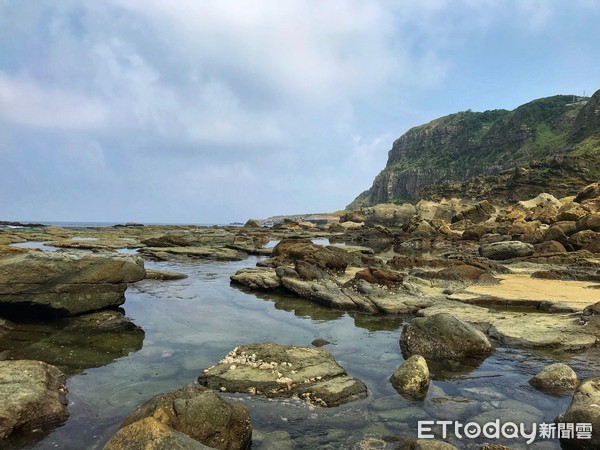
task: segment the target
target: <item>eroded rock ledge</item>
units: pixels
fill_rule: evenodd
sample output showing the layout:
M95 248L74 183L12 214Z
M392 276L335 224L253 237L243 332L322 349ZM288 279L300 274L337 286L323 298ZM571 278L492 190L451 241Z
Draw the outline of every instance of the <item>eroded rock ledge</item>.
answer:
M0 305L7 307L45 308L58 315L75 315L121 305L125 300L124 293L127 287L127 283L139 281L146 275L142 259L125 256L110 256L81 254L69 252L54 252L9 250L0 252Z

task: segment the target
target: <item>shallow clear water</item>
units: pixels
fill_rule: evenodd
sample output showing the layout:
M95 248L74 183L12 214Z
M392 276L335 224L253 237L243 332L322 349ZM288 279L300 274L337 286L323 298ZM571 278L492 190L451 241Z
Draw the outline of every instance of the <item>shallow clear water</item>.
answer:
M27 241L29 242L16 243L10 245L19 248L34 248L43 250L48 251L56 251L58 247L44 245L44 242L32 241Z
M553 360L549 357L511 349L500 349L476 368L431 366L434 381L424 402L407 401L397 394L388 382L390 376L403 360L397 343L404 319L397 317L377 317L331 310L289 296L266 293L256 294L230 285L229 276L241 268L254 266L258 258L252 257L240 262L174 263L146 263L147 267L178 271L190 275L187 279L168 282L145 280L128 288L124 307L128 317L145 332L141 349L123 357L117 348L95 368L90 368L70 377L68 382L70 419L29 449L100 449L117 429L123 418L149 397L193 382L203 369L217 362L235 346L254 342L275 341L282 344L307 345L318 337L332 342L326 348L348 372L364 381L369 389L369 398L333 409L319 409L294 400L269 400L243 395L227 394L226 398L244 403L249 409L255 436L253 448L281 448L282 439L300 449L350 449L366 439L379 448L395 448L397 436L416 436L416 420L466 420L483 412L504 420L533 419L550 422L569 404L570 397L555 398L531 389L526 380ZM582 378L596 373L597 367L588 354L569 360ZM528 448L559 448L557 441L541 441ZM478 448L474 441L454 441L459 448ZM521 442L505 442L515 448L526 448ZM283 436L268 434L278 430L288 432ZM119 340L110 345L119 346Z

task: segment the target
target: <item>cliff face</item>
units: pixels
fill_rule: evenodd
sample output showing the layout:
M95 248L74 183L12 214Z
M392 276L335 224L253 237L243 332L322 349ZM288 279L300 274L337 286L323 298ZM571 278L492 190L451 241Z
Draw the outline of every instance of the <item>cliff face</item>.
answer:
M500 201L508 200L515 195L545 192L560 196L562 192L571 192L595 180L600 174L600 90L590 98L561 95L532 101L511 111L495 110L478 113L467 111L446 116L410 130L394 142L385 168L375 179L371 188L361 194L349 205L347 209L393 201L401 202L449 196L481 198L484 194Z

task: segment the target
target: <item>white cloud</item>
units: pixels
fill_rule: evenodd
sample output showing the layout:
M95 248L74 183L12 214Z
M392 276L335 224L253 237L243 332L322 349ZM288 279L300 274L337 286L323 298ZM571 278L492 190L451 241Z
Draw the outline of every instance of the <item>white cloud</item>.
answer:
M0 181L11 187L18 171L28 176L20 198L33 202L19 210L40 208L62 210L73 205L64 199L75 198L84 206L88 196L93 197L95 213L136 211L135 220L171 221L201 213L204 222L220 216L227 207L228 219L285 212L341 208L371 183L373 177L383 166L391 144L407 127L456 110L457 97L470 108L477 92L494 89L511 93L516 78L528 61L514 59L520 40L537 41L535 79L541 78L544 59L556 60L556 45L544 49L544 37L555 37L556 30L576 28L560 12L583 18L597 3L581 0L572 7L539 0L428 0L404 2L389 0L136 0L36 2L0 2L0 155L11 155L10 164L0 165ZM586 48L572 34L564 40L564 48ZM594 73L593 69L568 72L576 73ZM515 103L525 94L514 93ZM32 167L31 161L42 161L39 167ZM536 88L549 90L536 80Z
M77 92L73 92L53 87L44 86L24 76L18 77L12 77L0 72L0 117L20 125L67 130L96 130L104 127L109 123L108 109L102 102Z

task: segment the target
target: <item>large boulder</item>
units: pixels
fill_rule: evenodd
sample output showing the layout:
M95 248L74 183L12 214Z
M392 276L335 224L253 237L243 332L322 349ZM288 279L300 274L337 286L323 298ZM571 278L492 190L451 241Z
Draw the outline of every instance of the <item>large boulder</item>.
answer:
M583 217L577 221L576 225L578 231L585 230L589 230L597 232L600 232L600 213L594 213Z
M461 359L467 357L474 357L487 356L493 352L494 348L486 336L471 325L447 313L440 313L427 317L416 318L404 326L400 338L400 346L405 356L417 354L429 359Z
M468 220L473 223L478 223L483 222L491 218L496 211L495 207L486 200L483 201L469 207L462 211L456 214L451 218L451 222L454 223L459 222L464 220Z
M568 236L572 235L576 230L576 222L572 221L561 221L555 223L548 228L544 233L544 240L548 241L553 240L557 241L563 244L563 245L567 243Z
M399 226L407 225L415 215L417 211L414 205L408 203L400 205L389 203L378 204L368 208L364 208L362 212L365 218L365 224L370 225Z
M580 191L575 198L574 201L578 203L581 203L587 200L590 200L595 198L600 197L600 180L587 186Z
M294 263L298 261L303 261L314 265L323 270L333 273L343 273L348 265L355 258L352 254L338 247L317 245L306 239L282 239L275 247L272 254L275 259L281 263Z
M568 202L563 205L558 211L556 218L556 221L577 221L589 213L583 208L580 203L572 202Z
M508 233L516 240L529 243L534 243L541 242L544 238L544 233L541 228L541 222L536 220L537 221L526 221L518 220L513 223Z
M74 315L120 305L125 301L124 293L127 287L127 283L139 281L145 277L143 262L140 258L125 256L112 256L94 255L66 252L20 251L16 252L0 252L0 304L19 307L50 309L56 314Z
M345 370L336 363L332 355L324 349L309 347L286 346L270 342L236 347L217 364L205 370L197 379L200 384L211 388L229 392L240 392L269 397L297 397L316 406L332 407L367 397L367 387L358 379L348 376Z
M600 240L600 232L596 232L591 230L583 230L577 232L573 234L568 238L567 243L575 249L581 249L591 245Z
M533 387L551 394L559 395L563 395L574 390L579 382L576 374L571 367L562 363L556 363L545 367L545 368L529 380L529 382Z
M479 249L479 254L484 257L495 260L505 260L519 257L523 257L533 255L534 251L533 245L519 241L500 241L502 242L497 242L481 245Z
M189 440L175 432L181 433L200 443L212 448L228 450L246 449L251 442L252 430L247 409L239 404L228 403L209 389L198 385L183 387L166 394L160 394L148 400L124 420L119 431L106 446L110 449L129 448L135 447L120 447L121 443L130 441L142 448L152 448L153 436L159 434L170 440L182 442L189 446ZM149 418L153 419L166 427L159 426L153 421L143 421ZM201 447L182 447L186 448L203 448ZM136 432L141 433L135 437Z
M587 449L591 450L600 448L600 407L600 377L595 377L586 380L580 384L574 394L571 402L566 411L559 415L555 420L557 423L574 424L591 424L590 433L591 439L578 439L577 433L567 439L561 439L562 443L567 445L571 448L578 449Z
M59 369L40 361L24 360L16 361L0 361L0 440L16 431L29 432L38 428L46 429L50 426L58 425L68 417L67 407L65 377Z
M421 400L425 398L429 387L430 381L429 371L426 360L421 355L413 355L402 364L391 376L390 381L395 390L404 397L411 400Z

